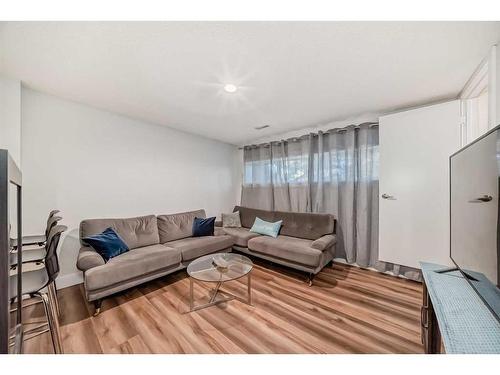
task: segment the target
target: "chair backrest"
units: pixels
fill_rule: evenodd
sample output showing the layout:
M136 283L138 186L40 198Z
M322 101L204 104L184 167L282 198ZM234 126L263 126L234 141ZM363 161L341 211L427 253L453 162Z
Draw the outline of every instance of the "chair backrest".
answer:
M58 209L50 211L48 218L49 218L60 212L60 210L56 210Z
M60 268L59 266L57 252L56 252L60 239L62 233L67 230L67 226L63 225L55 225L50 231L47 238L46 247L45 266L49 279L48 283L53 282L58 275Z
M62 217L53 215L48 217L47 222L45 233L46 239L47 239L51 229L55 226L56 226L59 221L62 220Z

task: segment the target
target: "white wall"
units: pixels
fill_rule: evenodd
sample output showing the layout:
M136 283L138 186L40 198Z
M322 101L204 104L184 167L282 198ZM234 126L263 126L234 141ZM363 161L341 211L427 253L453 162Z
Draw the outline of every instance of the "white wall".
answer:
M20 81L11 79L0 75L0 149L7 149L16 163L20 166L21 158L21 86Z
M489 121L489 92L486 90L478 96L472 98L464 99L461 106L465 106L465 119L466 123L465 132L463 135L461 145L464 146L478 138L487 132L491 127Z
M77 227L83 218L122 217L150 214L172 213L205 208L208 215L218 216L223 212L230 212L239 199L240 189L240 165L236 162L237 148L231 145L117 115L23 88L22 93L22 151L25 194L24 199L25 234L39 233L44 227L47 214L52 208L60 209L65 223L69 228L60 250L61 275L57 285L61 287L78 281L75 265L79 247Z
M463 100L462 115L465 115L465 131L462 136L462 147L481 136L494 127L500 124L500 56L498 50L498 45L494 45L465 85L458 97Z
M495 119L493 126L500 125L500 52L498 48L498 43L495 47L495 54L494 65L492 69L492 76L493 76L492 80L494 83L494 87L495 97L492 101L495 108Z
M0 149L7 149L13 159L20 168L21 166L21 84L19 80L16 80L0 75ZM17 237L17 192L14 185L10 183L9 190L9 209L11 229L11 237Z

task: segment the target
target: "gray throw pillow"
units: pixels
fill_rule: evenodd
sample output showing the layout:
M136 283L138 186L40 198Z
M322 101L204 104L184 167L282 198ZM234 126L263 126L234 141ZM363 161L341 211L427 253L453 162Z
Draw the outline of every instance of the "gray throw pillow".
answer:
M222 226L227 228L236 227L241 227L240 215L239 211L236 212L228 214L222 214Z

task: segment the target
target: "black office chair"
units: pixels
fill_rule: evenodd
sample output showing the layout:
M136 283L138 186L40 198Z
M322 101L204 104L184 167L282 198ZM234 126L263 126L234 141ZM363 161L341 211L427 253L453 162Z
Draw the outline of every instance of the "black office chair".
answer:
M46 332L50 332L55 353L63 353L58 317L58 304L55 289L55 280L60 270L57 253L56 251L60 240L61 234L68 228L63 225L57 225L52 228L48 234L46 242L46 254L43 263L44 267L22 273L22 294L40 298L40 300L22 307L22 301L18 301L18 307L24 308L42 302L44 306L47 322L38 325L28 330L24 330L25 340L29 340ZM10 298L16 298L17 294L17 286L16 279L17 275L11 275L10 290ZM15 311L18 308L13 308L11 312Z

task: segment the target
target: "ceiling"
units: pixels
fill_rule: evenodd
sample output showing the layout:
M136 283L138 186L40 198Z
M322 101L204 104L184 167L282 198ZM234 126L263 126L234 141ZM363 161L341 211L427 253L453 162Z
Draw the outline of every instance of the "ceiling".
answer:
M0 24L0 72L22 80L27 87L138 119L234 144L242 144L261 137L372 112L385 112L455 97L493 44L500 40L500 22L9 22ZM228 94L222 89L225 83L235 84L239 88L236 93ZM263 125L271 127L258 131L253 128Z

